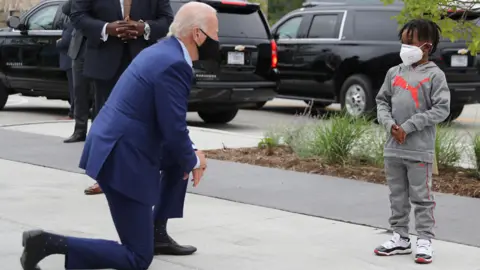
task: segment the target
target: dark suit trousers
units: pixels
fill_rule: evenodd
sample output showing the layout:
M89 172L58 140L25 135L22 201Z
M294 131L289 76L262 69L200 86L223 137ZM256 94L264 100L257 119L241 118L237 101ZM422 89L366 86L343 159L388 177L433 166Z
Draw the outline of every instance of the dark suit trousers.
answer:
M67 82L68 80L69 95L70 107L69 116L74 116L74 100L75 100L73 84L73 74L72 69L68 69L67 71L66 69Z
M87 134L88 121L90 108L90 80L86 77L83 74L84 63L85 59L84 58L85 42L84 41L82 47L77 59L72 60L73 81L74 89L74 97L75 95L74 104L75 129L75 133L80 133Z
M153 225L152 210L151 206L142 204L120 193L113 189L107 184L104 185L100 184L108 203L113 221L120 239L121 244L114 241L99 239L93 239L69 237L67 239L68 250L66 255L65 264L65 269L118 269L147 270L153 259L153 234L154 230Z
M184 172L181 168L177 166L173 166L166 169L161 173L160 192L159 200L154 208L154 219L158 221L164 221L171 218L183 218L184 202L188 183L192 183L188 180L183 180L183 176Z
M110 94L118 80L122 74L126 69L130 63L132 59L129 50L128 45L125 44L125 47L123 51L123 55L118 56L122 58L121 61L120 66L117 71L113 78L108 80L96 80L98 79L93 80L94 98L95 99L94 108L93 118L96 117L107 100Z

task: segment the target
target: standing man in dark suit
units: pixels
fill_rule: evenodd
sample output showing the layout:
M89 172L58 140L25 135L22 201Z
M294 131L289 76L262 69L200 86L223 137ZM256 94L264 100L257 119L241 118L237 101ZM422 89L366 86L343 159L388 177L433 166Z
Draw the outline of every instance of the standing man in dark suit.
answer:
M87 51L85 56L84 75L93 79L94 101L94 117L98 114L120 76L132 60L140 51L166 35L173 18L173 13L169 0L111 0L105 1L83 0L74 0L71 19L75 28L82 30L87 37ZM103 193L97 183L85 190L85 194L98 194Z
M95 98L94 115L98 114L120 76L135 56L142 50L167 34L169 26L173 19L173 14L169 0L116 0L103 1L87 0L74 0L71 19L75 28L81 30L87 37L87 49L85 57L84 75L93 79L94 92Z
M217 59L219 53L218 34L218 22L215 8L200 2L189 2L180 8L172 25L172 36L161 41L140 53L121 76L110 97L92 125L86 141L79 166L85 170L87 175L97 180L104 191L121 244L109 240L68 237L39 230L23 232L24 249L21 259L23 270L35 270L38 263L48 256L55 254L65 254L65 269L120 269L145 270L149 268L156 250L158 239L171 238L157 230L155 217L152 213L152 205L165 215L180 215L189 174L192 173L194 186L198 185L206 168L206 160L203 152L193 150L186 121L191 84L193 78L192 61L199 60Z
M73 119L74 117L74 90L73 85L72 64L72 60L67 54L70 44L72 36L73 28L71 23L68 19L63 22L63 30L61 38L57 41L56 46L59 52L59 67L66 72L67 79L68 83L69 92L70 108L68 116ZM62 7L62 13L64 8L70 8L67 1ZM67 17L69 16L65 14Z
M80 29L73 29L72 38L68 51L68 56L73 60L72 62L74 97L74 116L75 122L74 131L72 135L63 142L67 143L72 143L85 141L88 127L88 122L90 107L90 80L83 75L86 45L86 38ZM71 18L72 0L68 0L62 8L63 13Z

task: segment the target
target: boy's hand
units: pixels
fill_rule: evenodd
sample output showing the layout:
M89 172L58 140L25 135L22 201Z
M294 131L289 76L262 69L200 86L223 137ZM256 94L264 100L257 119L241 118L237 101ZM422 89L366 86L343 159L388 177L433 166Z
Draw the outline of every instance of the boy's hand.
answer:
M394 138L399 144L403 144L405 142L406 136L407 135L405 131L399 126L397 125L393 125L392 128L391 133Z

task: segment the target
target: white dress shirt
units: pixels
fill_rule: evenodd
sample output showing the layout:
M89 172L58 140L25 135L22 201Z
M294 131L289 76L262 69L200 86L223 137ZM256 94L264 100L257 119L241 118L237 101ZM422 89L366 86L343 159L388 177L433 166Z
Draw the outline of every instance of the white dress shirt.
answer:
M104 41L104 42L107 41L108 37L108 35L106 32L106 28L108 24L107 22L103 27L100 39ZM144 36L143 34L145 40L149 40L150 32L146 30L150 28L150 27L147 22L144 22L145 28ZM123 18L124 16L124 0L119 0L121 8L122 14Z

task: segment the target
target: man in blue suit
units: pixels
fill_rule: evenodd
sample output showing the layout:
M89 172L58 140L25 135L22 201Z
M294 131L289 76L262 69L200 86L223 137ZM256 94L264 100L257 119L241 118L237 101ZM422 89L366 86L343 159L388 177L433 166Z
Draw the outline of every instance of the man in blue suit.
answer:
M208 5L200 2L190 2L180 8L170 28L173 35L142 51L132 62L120 78L108 100L94 122L88 135L79 166L85 169L87 174L99 183L105 194L121 244L109 240L68 237L39 230L23 232L24 251L20 260L24 270L34 270L38 263L46 257L53 254L65 254L65 269L132 269L146 270L152 262L157 237L170 237L166 235L157 235L154 229L154 222L181 215L186 182L191 172L193 176L194 186L198 184L206 167L206 159L201 151L194 151L188 132L186 118L189 94L193 78L192 61L200 60L216 59L219 53L218 34L218 22L215 9ZM154 204L156 209L155 217L151 212Z
M68 18L68 14L66 14L63 23L63 29L61 38L57 41L56 46L59 53L59 67L66 72L69 91L70 108L68 116L73 119L74 115L74 90L73 85L72 64L72 60L67 54L70 43L72 37L73 27L71 23ZM62 12L70 7L69 6L67 1L62 7Z

